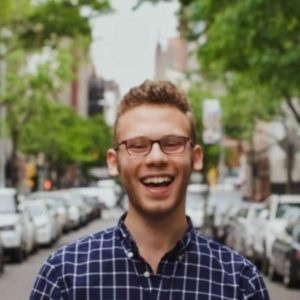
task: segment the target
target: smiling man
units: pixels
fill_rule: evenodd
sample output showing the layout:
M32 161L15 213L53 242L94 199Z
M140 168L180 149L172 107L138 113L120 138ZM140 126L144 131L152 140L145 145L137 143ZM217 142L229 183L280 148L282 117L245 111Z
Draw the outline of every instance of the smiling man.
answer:
M129 202L128 210L121 218L117 226L81 239L63 247L50 256L42 268L34 286L30 299L127 299L202 299L269 299L265 285L258 270L246 259L227 248L203 236L195 231L190 220L185 214L185 195L192 171L202 169L202 148L195 144L196 132L194 118L186 97L172 83L165 81L146 81L142 84L130 90L121 101L114 127L114 147L107 152L107 161L110 174L119 177L128 196Z

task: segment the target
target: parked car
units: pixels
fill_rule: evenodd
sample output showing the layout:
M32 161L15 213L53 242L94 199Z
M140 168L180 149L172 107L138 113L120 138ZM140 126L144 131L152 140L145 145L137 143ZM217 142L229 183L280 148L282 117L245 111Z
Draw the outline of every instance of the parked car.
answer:
M89 219L100 218L102 214L103 205L101 205L101 199L99 196L99 192L97 188L91 187L79 187L71 189L75 192L79 193L83 198L89 209L88 211Z
M219 236L223 236L224 238L223 243L227 245L228 247L233 248L234 248L235 240L236 222L237 214L239 210L240 206L240 203L237 203L233 205L227 208L227 209L222 215L221 219L217 232Z
M256 234L255 229L255 225L257 221L260 212L264 207L263 203L253 202L242 202L238 207L235 217L232 223L234 239L232 239L232 248L244 256L249 258L253 257L253 242L255 234Z
M253 244L253 259L256 264L262 265L262 269L265 274L269 273L268 272L269 266L273 244L277 236L284 232L286 226L289 219L288 209L293 208L300 208L300 195L271 195L265 202L265 208L261 211L255 227L255 234Z
M44 202L46 202L47 208L50 215L51 215L55 222L55 239L57 239L61 236L63 232L64 224L66 223L67 213L66 208L63 206L61 206L61 203L57 201L54 201L56 200L51 198L47 199L48 198L44 199Z
M240 203L242 200L240 192L232 187L231 185L227 184L218 184L212 187L211 187L208 195L207 208L207 213L208 217L211 221L211 229L213 236L213 238L223 243L226 237L226 232L223 227L222 229L224 218L229 209L234 206Z
M81 226L85 225L90 221L89 217L90 211L90 205L84 200L84 196L83 196L75 190L74 189L70 189L61 191L67 195L68 193L71 200L72 199L71 201L79 207L80 213L80 224Z
M240 189L244 183L245 181L245 176L243 170L240 168L230 168L232 169L228 169L226 173L224 174L223 183L232 185L235 189Z
M10 188L0 188L0 230L4 252L5 255L18 262L21 262L34 248L34 227L31 221L28 211L24 210L20 210L19 205L17 193L16 189Z
M4 252L3 248L1 234L0 237L0 277L3 274L4 270L5 260L4 256Z
M272 281L283 277L283 282L285 286L289 287L298 286L300 285L300 217L295 222L291 221L287 226L285 231L277 237L273 244L272 251L269 268L269 277Z
M23 229L25 232L26 239L25 240L25 256L29 255L31 253L35 250L36 250L38 245L37 244L35 238L35 227L31 218L30 215L29 211L26 209L22 209L20 205L19 204L17 209L21 217L23 225Z
M39 246L48 246L52 244L56 240L58 236L57 229L57 221L55 217L51 211L50 211L46 201L42 200L27 200L22 203L23 208L28 210L33 221L35 228L35 238Z
M206 203L205 195L207 192L207 185L197 184L193 183L195 184L189 184L187 189L186 200L186 214L191 218L193 225L195 229L200 229L204 226Z
M118 202L121 191L121 189L119 185L112 179L107 179L103 180L99 180L96 187L92 187L96 189L99 199L100 203L102 203L105 208L110 209L116 207Z
M64 231L67 231L73 229L79 228L81 224L80 223L80 208L73 199L70 193L63 191L57 190L53 190L55 191L41 191L33 193L30 196L31 199L49 199L49 198L53 199L58 203L56 204L61 205L61 203L66 207L67 211L67 222Z

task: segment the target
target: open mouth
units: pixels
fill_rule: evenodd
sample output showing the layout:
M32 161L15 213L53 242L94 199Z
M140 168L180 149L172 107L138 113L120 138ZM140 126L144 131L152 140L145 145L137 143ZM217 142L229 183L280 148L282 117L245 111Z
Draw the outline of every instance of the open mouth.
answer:
M150 187L164 187L169 185L173 182L174 178L170 176L158 176L156 177L146 177L141 180L141 181L145 186Z

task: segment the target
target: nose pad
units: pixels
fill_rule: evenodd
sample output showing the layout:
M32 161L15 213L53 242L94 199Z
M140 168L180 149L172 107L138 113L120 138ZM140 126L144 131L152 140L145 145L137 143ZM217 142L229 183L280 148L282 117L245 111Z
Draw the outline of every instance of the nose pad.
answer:
M154 142L152 146L151 152L150 153L154 151L155 152L159 152L164 154L164 153L161 148L160 144L158 142Z
M153 143L152 148L148 155L146 156L146 160L151 162L154 161L165 161L167 156L162 150L160 147L159 143L155 142L157 143Z

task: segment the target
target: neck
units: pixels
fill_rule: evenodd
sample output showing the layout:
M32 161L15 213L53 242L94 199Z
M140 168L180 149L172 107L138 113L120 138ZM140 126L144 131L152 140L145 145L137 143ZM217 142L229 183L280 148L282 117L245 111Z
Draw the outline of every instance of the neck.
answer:
M126 225L137 245L141 256L149 263L155 273L156 273L159 262L164 255L174 247L179 239L181 239L188 226L184 211L178 218L178 215L162 216L159 218L148 217L142 216L129 209L125 221Z

